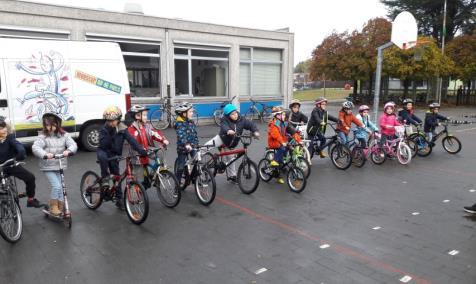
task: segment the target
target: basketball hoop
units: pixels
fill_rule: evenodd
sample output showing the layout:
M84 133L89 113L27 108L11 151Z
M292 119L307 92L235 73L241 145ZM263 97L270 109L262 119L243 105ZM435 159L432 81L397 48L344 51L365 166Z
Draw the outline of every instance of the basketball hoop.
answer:
M416 20L411 13L404 11L397 16L392 24L392 28L391 41L401 49L406 50L416 46L417 40L417 32L418 32Z

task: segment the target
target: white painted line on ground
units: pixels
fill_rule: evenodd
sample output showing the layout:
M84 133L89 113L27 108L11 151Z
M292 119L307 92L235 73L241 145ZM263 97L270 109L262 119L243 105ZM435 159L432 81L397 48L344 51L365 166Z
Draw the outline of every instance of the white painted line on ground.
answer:
M321 249L325 249L330 247L330 245L328 244L324 244L320 246Z
M407 283L411 281L412 279L413 278L407 275L406 275L400 279L400 282Z
M419 212L413 212L412 215L416 216L420 214Z
M264 268L261 268L255 271L255 274L258 275L262 273L267 271L269 269L262 267Z
M455 132L464 132L474 130L476 130L476 128L468 128L466 129L462 129L454 131Z
M447 203L451 201L449 200L443 200L443 203Z
M449 252L448 253L448 254L453 256L458 254L460 252L457 250L453 250Z
M376 230L378 230L382 228L378 226L377 226L371 229Z

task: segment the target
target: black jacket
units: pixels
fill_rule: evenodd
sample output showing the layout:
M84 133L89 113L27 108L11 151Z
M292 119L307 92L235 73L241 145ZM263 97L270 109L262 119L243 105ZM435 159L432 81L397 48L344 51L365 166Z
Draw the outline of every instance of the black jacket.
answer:
M258 129L255 123L240 116L238 117L237 121L233 122L228 116L224 116L221 121L219 135L224 144L228 148L233 148L237 146L240 140L239 137L227 135L228 130L232 130L235 131L236 135L241 135L243 132L243 130L248 130L254 133L258 131Z
M14 158L19 161L25 159L26 157L26 152L24 147L19 141L15 139L14 135L10 134L6 137L5 141L0 143L0 163L3 163L8 160Z
M327 123L328 121L329 120L337 123L339 121L338 118L328 114L327 110L323 110L317 107L312 111L307 127L307 130L308 134L313 135L318 131L323 134L324 134L326 130L326 126L320 126L321 122L323 122Z
M299 123L303 122L305 125L308 121L308 117L305 115L300 111L296 113L295 113L291 111L288 114L288 120L295 123Z
M429 132L433 132L438 125L439 121L444 121L448 120L448 118L437 113L427 112L425 116L425 118L424 131L428 133Z
M407 125L412 124L416 126L417 125L423 122L422 121L422 120L417 117L413 112L409 112L408 110L404 109L400 111L399 112L398 114L402 122L405 121Z
M141 145L131 136L127 130L127 128L118 130L117 128L105 125L100 129L99 138L99 149L107 153L109 157L117 155L122 155L123 146L125 139L131 145L133 149L143 156L147 155L147 153Z

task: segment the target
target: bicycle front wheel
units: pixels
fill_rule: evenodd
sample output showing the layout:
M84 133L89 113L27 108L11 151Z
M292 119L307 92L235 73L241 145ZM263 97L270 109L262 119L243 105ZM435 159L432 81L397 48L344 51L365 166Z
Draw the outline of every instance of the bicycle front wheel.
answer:
M157 129L162 130L166 129L170 125L169 116L170 118L169 111L162 108L162 107L158 109L157 109L151 113L150 117L150 121L153 127Z
M355 166L360 168L364 166L366 162L366 158L365 156L364 149L361 147L360 147L357 146L353 148L351 152L352 154L352 164Z
M292 192L299 193L300 193L305 189L307 181L306 180L304 172L299 168L294 166L292 166L289 170L287 174L287 182L288 186Z
M404 142L400 142L397 149L397 158L400 164L404 165L409 164L412 158L412 153L410 147Z
M99 208L102 203L102 194L101 185L99 181L99 176L95 172L91 171L87 171L87 172L83 174L80 185L81 198L86 207L93 210Z
M7 241L11 243L15 243L19 241L22 237L23 225L21 211L18 204L14 199L10 192L5 192L0 195L0 235Z
M337 144L336 146L332 148L330 155L331 156L331 160L335 167L342 170L346 170L347 169L351 166L352 162L352 156L350 151L348 147L344 145L340 144Z
M156 188L159 199L163 205L169 208L174 208L179 204L181 197L181 193L176 176L168 170L163 170L158 174L154 184Z
M238 169L237 178L239 187L242 192L246 194L250 194L254 192L257 188L259 184L258 169L257 165L252 161L246 158L241 164Z
M199 171L198 175L195 180L195 188L198 199L201 204L207 206L211 204L214 201L216 193L216 185L215 180L213 176L206 167L199 166L202 167L197 171Z
M141 224L147 219L149 210L149 202L147 194L144 188L138 182L132 181L125 187L124 197L124 201L126 212L128 217L131 222L137 225Z
M461 151L462 145L458 138L454 136L446 136L442 141L442 145L445 150L446 151L450 154L456 154Z

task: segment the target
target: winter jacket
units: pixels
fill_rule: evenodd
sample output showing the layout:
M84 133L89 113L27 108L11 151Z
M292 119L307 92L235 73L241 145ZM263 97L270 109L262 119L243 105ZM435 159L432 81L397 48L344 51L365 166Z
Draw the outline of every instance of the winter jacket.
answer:
M422 123L422 120L415 115L413 109L411 110L404 109L400 111L399 111L398 115L399 115L401 121L405 123L407 125L413 124L413 125L417 126L417 125Z
M147 156L147 152L144 149L129 133L124 125L120 124L120 127L110 127L105 124L100 130L99 135L99 145L98 149L106 152L108 157L114 157L112 156L122 155L124 143L126 141L130 144L133 149L143 156Z
M325 134L326 130L326 125L322 126L320 122L324 122L327 124L328 120L335 122L338 122L338 119L328 114L327 110L323 110L317 107L312 111L307 127L307 133L311 136L313 136L318 132Z
M232 121L228 116L224 116L221 121L219 135L223 143L226 147L231 149L237 146L240 140L236 135L237 135L241 135L243 132L243 130L248 130L254 133L258 131L258 129L255 123L240 116L238 118L236 121ZM227 135L228 130L233 130L237 134L235 135Z
M283 143L287 143L288 139L287 134L291 135L293 139L297 142L301 142L301 138L298 132L290 125L286 122L281 121L275 118L268 124L268 147L271 149L276 149L282 146Z
M59 160L55 159L43 159L49 153L54 155L57 154L62 154L66 150L73 154L76 153L78 148L76 143L71 137L69 133L63 133L65 134L52 135L48 135L40 134L33 144L32 151L35 156L39 158L39 167L41 171L59 171ZM67 159L63 157L62 162L63 169L67 169Z
M385 113L380 117L379 121L379 125L381 129L381 133L387 136L391 136L395 135L395 131L394 126L401 126L401 125L398 121L397 116L394 114L389 115Z
M363 127L359 127L355 133L356 138L362 138L367 140L368 138L368 131L374 132L379 130L378 129L376 125L370 121L370 117L368 115L363 117L361 114L359 114L355 117L363 124Z
M127 130L132 137L145 149L147 150L154 145L154 141L161 143L166 139L160 130L154 129L150 123L143 124L136 121L131 123ZM139 157L139 159L134 159L133 163L136 164L146 165L150 162L148 157Z
M175 129L176 127L177 141L177 153L187 153L185 146L189 144L192 146L198 146L199 144L198 136L195 123L191 120L185 119L181 117L183 116L178 116L176 120Z
M0 163L3 163L8 160L14 158L18 161L24 160L26 157L26 152L24 146L17 140L15 138L13 134L8 134L5 140L0 142Z
M433 113L429 111L428 110L425 116L424 131L424 132L429 133L429 132L433 132L438 125L439 121L444 121L448 120L448 118L444 116L437 113Z
M296 113L295 113L292 111L291 110L288 114L288 120L295 123L299 124L302 122L305 124L307 124L308 120L307 116L305 115L300 111L299 111Z
M347 136L349 134L352 123L356 124L359 127L363 127L363 125L361 121L357 119L355 115L353 113L349 114L348 115L345 111L341 110L340 112L339 110L339 122L340 122L337 127L337 130L344 132Z

